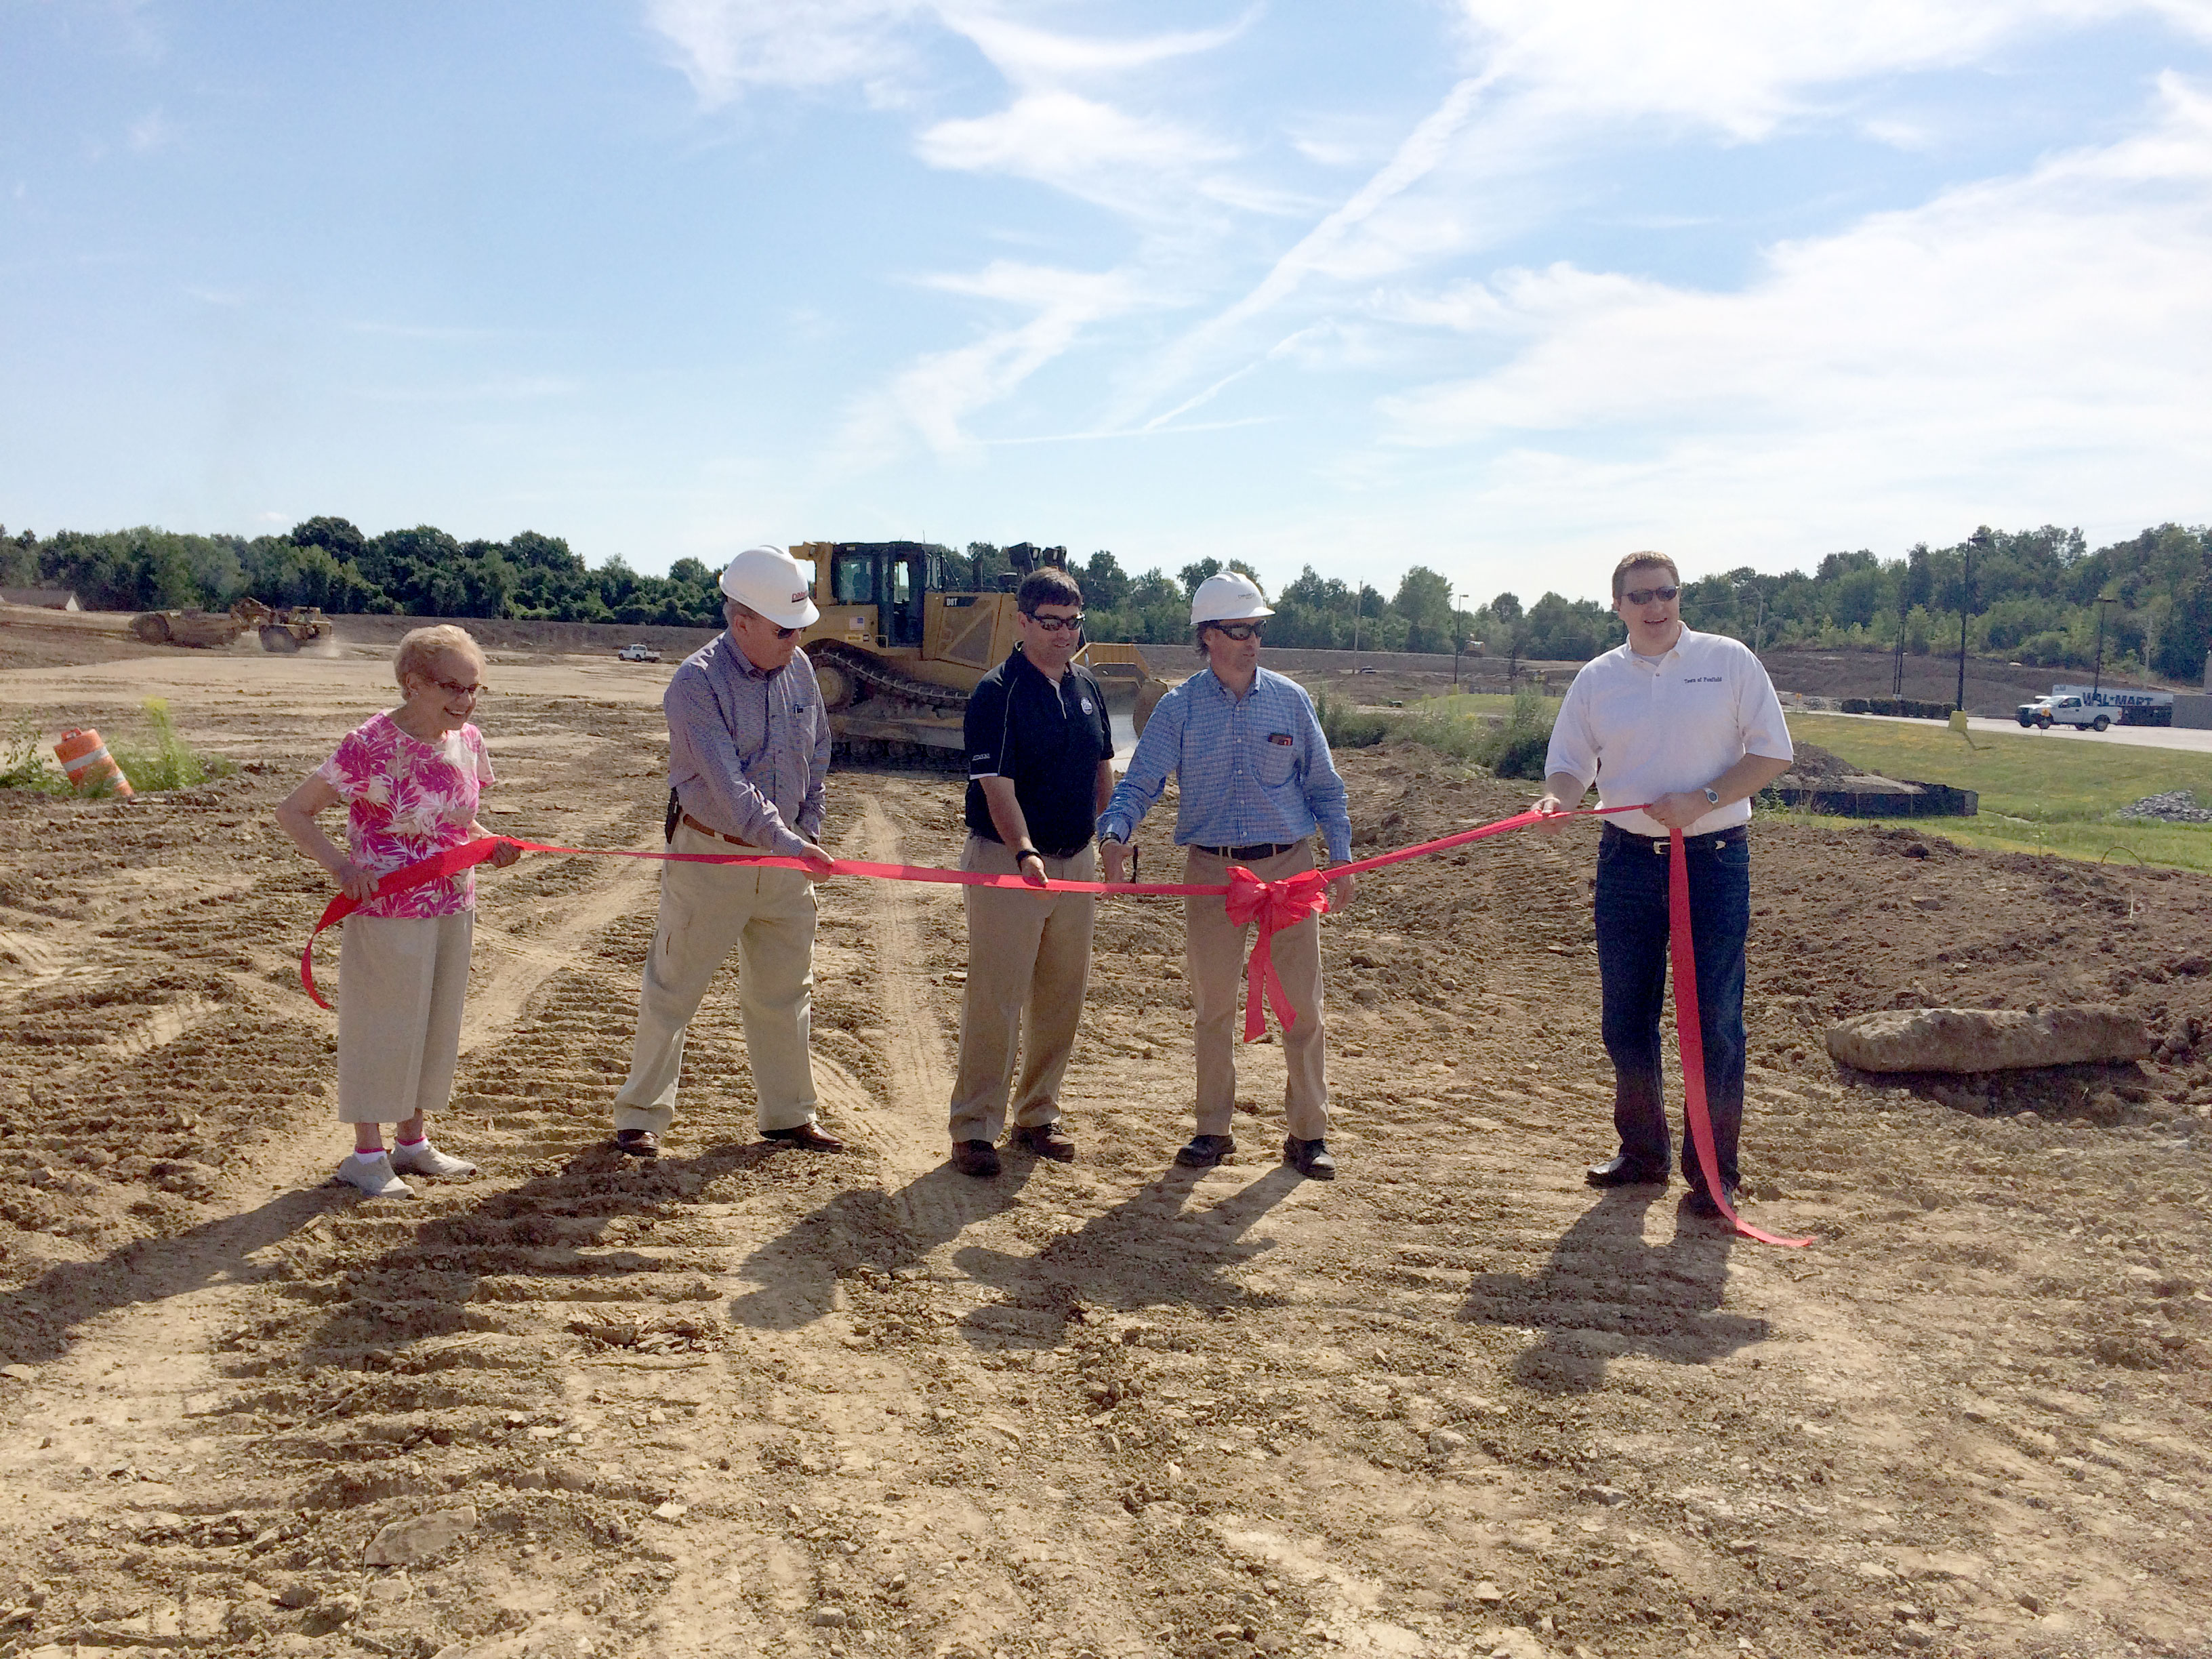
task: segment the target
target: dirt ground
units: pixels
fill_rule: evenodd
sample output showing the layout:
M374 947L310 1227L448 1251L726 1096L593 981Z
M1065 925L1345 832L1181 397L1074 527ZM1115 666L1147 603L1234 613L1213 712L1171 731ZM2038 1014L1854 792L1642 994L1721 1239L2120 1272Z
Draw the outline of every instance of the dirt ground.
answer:
M965 939L957 890L837 881L821 888L817 1077L843 1157L774 1152L757 1139L729 972L701 1011L669 1157L626 1168L603 1145L654 910L649 865L538 857L484 879L463 1075L440 1138L487 1173L400 1206L332 1188L331 1023L297 988L297 952L327 887L272 826L275 802L385 695L379 659L9 651L0 635L0 717L128 732L141 696L166 695L182 731L245 769L190 794L124 805L0 794L0 1655L688 1656L2201 1656L2212 1652L2206 1179L2212 1139L2212 886L2200 878L1981 854L1901 833L1758 830L1747 1165L1759 1223L1815 1238L1803 1252L1734 1242L1650 1190L1597 1194L1579 1173L1613 1149L1587 901L1594 833L1501 839L1377 875L1325 930L1338 1182L1301 1183L1279 1164L1280 1048L1247 1049L1237 1156L1201 1176L1170 1165L1190 1127L1188 1025L1172 901L1108 904L1066 1112L1081 1157L971 1182L943 1162ZM617 848L658 842L665 667L497 656L481 721L501 777L487 820L529 837ZM2081 998L2136 1009L2161 1039L2154 1063L1954 1082L1843 1075L1820 1040L1836 1016L1920 1002L2023 1006ZM1362 848L1381 849L1514 811L1526 794L1415 749L1345 756ZM829 842L854 856L951 863L960 836L955 781L888 769L834 774ZM1143 837L1166 866L1167 808Z

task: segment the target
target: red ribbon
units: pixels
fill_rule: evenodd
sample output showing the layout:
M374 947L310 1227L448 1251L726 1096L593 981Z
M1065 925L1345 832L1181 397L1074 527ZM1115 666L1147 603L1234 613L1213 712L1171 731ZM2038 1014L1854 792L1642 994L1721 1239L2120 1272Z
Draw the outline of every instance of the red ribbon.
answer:
M1229 920L1240 927L1257 923L1257 934L1248 963L1243 1041L1256 1042L1265 1032L1264 1006L1272 1007L1281 1027L1287 1032L1296 1018L1272 958L1272 938L1278 932L1328 908L1326 884L1330 877L1321 871L1309 871L1273 881L1262 881L1243 866L1231 868L1224 901Z
M1321 871L1306 872L1272 882L1262 881L1243 866L1231 867L1228 885L1055 881L1044 890L1014 876L858 860L835 860L831 874L1054 893L1223 896L1231 921L1259 927L1248 966L1245 1041L1256 1040L1265 1030L1264 1006L1272 1006L1285 1030L1296 1018L1272 963L1272 937L1283 928L1328 908L1326 885L1331 879L1364 872L1534 825L1547 816L1530 811L1449 836ZM1708 1191L1736 1231L1761 1243L1796 1248L1812 1241L1776 1237L1743 1223L1728 1203L1719 1174L1705 1090L1692 933L1682 832L1674 829L1671 836L1669 884L1670 942L1686 1119ZM460 844L380 878L375 893L380 898L461 872L492 859L503 847L558 855L590 855L805 870L814 867L795 857L757 854L689 854L632 849L586 849L494 836ZM303 948L300 971L304 988L319 1006L330 1008L313 982L312 960L315 936L362 906L342 893L331 898ZM1643 809L1640 805L1578 810L1553 817L1601 816Z
M1738 1217L1730 1204L1720 1174L1706 1091L1684 832L1670 828L1669 897L1670 945L1680 1053L1684 1080L1685 1115L1709 1195L1736 1231L1763 1243L1794 1248L1808 1246L1810 1238L1783 1238L1753 1227Z

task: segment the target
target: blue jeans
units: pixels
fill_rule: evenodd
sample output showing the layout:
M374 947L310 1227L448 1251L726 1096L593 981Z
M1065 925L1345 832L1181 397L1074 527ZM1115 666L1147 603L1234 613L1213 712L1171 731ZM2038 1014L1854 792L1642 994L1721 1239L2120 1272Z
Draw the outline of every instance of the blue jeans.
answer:
M1662 1077L1660 1027L1668 977L1669 856L1666 848L1607 827L1600 846L1594 908L1602 994L1602 1038L1616 1073L1615 1121L1621 1152L1659 1176L1669 1170L1669 1139ZM1731 1187L1741 1182L1738 1151L1743 1109L1746 1041L1742 1014L1751 860L1747 835L1739 830L1689 841L1686 858L1706 1093L1720 1175ZM1682 1139L1682 1168L1693 1188L1705 1183L1686 1123Z

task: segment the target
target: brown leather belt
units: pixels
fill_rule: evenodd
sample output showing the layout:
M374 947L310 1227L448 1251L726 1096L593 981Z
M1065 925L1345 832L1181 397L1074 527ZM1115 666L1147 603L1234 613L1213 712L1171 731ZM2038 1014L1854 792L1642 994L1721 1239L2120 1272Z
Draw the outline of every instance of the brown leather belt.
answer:
M686 811L681 814L679 821L684 825L736 847L754 851L769 850L757 845L714 830Z

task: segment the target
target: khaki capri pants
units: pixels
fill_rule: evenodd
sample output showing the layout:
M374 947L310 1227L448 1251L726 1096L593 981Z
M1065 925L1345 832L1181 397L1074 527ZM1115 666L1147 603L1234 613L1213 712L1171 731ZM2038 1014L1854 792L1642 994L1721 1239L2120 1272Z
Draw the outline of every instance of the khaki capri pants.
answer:
M429 918L396 918L353 915L342 924L338 1012L337 1118L346 1123L398 1123L447 1107L455 1074L473 935L473 911Z

